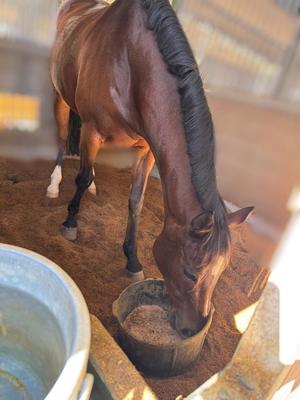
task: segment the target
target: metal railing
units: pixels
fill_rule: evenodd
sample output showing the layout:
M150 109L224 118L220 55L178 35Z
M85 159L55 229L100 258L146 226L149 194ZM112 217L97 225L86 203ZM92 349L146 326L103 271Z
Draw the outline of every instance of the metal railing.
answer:
M298 14L300 9L300 0L275 0L281 7L292 14Z
M45 46L49 47L53 39L55 24L55 17L57 9L57 4L55 0L0 0L0 40L7 39L14 41L28 42L37 45Z
M246 0L177 0L176 4L180 18L191 42L206 85L215 89L240 91L247 94L279 99L293 103L300 102L300 20L296 12L299 0L294 0L284 3L285 7L281 7L280 0L254 0L250 2Z
M41 125L51 120L52 113L51 111L52 93L49 81L49 68L48 63L49 49L53 41L57 8L56 0L0 0L0 133L17 130L36 132Z
M300 23L297 13L300 0L172 0L192 44L206 85L221 90L237 90L246 94L279 99L293 103L300 103ZM42 46L47 52L53 40L57 4L57 0L0 0L0 42L25 43L24 47L38 49Z

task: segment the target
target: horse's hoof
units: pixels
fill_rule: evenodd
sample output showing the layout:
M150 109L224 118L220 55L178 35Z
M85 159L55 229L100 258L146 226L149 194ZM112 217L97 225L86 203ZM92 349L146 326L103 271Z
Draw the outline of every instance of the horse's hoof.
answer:
M50 199L55 199L59 197L59 192L52 192L48 190L47 189L46 197Z
M61 232L64 238L70 241L75 241L77 238L77 228L68 228L64 226L62 226Z
M133 282L137 282L145 280L145 276L143 271L140 271L136 273L133 273L127 270L128 276Z

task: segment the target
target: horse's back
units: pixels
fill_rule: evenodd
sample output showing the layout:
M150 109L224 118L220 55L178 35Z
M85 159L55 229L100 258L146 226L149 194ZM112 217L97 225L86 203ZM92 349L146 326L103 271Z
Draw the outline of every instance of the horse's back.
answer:
M95 121L97 128L114 142L121 136L121 131L125 133L136 141L135 131L143 135L145 128L145 117L153 119L153 107L168 104L174 109L169 99L176 97L177 89L175 80L169 73L155 40L155 35L148 28L147 16L140 0L116 0L112 5L101 10L94 6L86 10L84 14L78 17L71 31L65 31L59 36L54 48L52 68L52 76L59 92L72 109L78 112L84 121Z
M76 90L80 64L79 63L82 51L89 47L89 42L91 42L92 32L97 30L100 20L109 7L107 3L103 1L93 0L69 0L62 4L58 14L56 38L52 49L51 58L51 75L53 83L56 89L67 101L70 105L74 105L74 99L70 102L72 91L74 95Z
M101 122L107 125L104 130L115 130L118 129L110 124L119 125L126 129L126 119L133 119L131 114L135 112L132 97L132 84L133 80L129 57L129 48L134 47L134 27L138 8L139 0L117 0L110 6L105 6L100 2L89 0L89 7L86 6L85 1L71 0L69 4L69 8L63 9L59 17L58 27L63 19L65 23L63 30L58 32L52 55L52 64L51 71L53 83L56 89L73 109L79 111L83 118L88 118L87 114L95 116L101 115ZM109 117L114 113L114 121ZM80 15L79 10L84 12Z

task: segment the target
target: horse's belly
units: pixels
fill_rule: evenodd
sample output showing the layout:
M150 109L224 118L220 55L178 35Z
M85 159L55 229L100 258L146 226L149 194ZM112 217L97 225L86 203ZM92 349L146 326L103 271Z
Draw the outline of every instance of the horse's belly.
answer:
M139 136L135 135L131 135L126 133L120 132L117 133L104 138L104 147L107 148L130 148L135 147L140 140L142 140Z

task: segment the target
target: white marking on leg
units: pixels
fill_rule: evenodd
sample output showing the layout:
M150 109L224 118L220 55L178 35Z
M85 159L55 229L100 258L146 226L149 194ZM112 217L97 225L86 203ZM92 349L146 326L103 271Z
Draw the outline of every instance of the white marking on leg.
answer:
M89 187L88 190L91 194L96 195L97 193L97 191L96 186L94 180ZM95 177L95 171L93 167L93 174Z
M51 176L51 184L48 186L47 191L47 197L52 198L57 198L59 195L59 186L62 180L62 167L57 165L54 170Z

